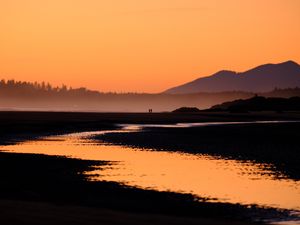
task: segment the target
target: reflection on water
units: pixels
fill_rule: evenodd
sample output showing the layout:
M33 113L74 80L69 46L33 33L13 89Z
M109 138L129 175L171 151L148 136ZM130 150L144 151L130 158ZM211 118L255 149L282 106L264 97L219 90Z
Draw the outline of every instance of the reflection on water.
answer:
M275 121L250 121L230 122L208 122L190 123L186 123L166 124L122 124L121 126L126 128L126 130L137 130L148 127L151 128L187 128L191 127L210 126L230 125L249 124L269 124L288 123L299 123L300 121L296 120L283 121L279 120L278 121L274 120Z
M261 164L256 164L249 162L245 163L235 160L231 160L213 157L205 155L198 155L175 152L148 151L140 149L135 149L95 142L89 137L95 135L99 135L109 132L129 132L140 127L129 126L128 129L113 131L85 132L58 136L48 137L40 140L24 142L18 145L5 146L1 146L0 150L27 153L41 153L51 155L60 155L83 159L96 160L116 161L104 170L96 170L91 173L96 174L102 174L97 179L101 180L122 182L129 185L158 190L165 190L188 193L192 193L201 197L213 198L217 201L234 203L249 204L255 204L287 209L300 210L300 182L291 180L286 178L279 179L269 170L267 165Z

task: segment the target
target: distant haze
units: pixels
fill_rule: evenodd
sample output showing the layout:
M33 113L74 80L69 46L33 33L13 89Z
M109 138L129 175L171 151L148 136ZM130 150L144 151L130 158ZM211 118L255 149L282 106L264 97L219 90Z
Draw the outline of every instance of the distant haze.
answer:
M300 62L300 0L105 0L2 0L0 6L0 77L6 79L46 82L56 85L66 84L75 88L83 86L93 90L104 91L160 93L170 87L176 86L222 69L237 71L243 71L266 62L275 63L290 59Z
M210 76L198 79L190 82L167 90L165 93L172 94L185 94L201 92L214 92L235 91L258 92L267 92L272 90L276 88L291 88L300 87L300 65L295 62L291 61L281 63L277 64L268 64L262 65L244 72L239 73L231 71L220 71Z
M238 99L246 99L254 96L257 94L268 97L285 97L300 96L300 88L290 89L277 89L271 92L257 93L236 91L208 93L202 92L194 94L138 94L130 93L126 94L106 93L102 93L82 88L74 89L66 86L56 87L46 83L33 83L11 80L0 80L0 110L13 110L64 111L81 111L116 112L147 112L151 109L155 112L172 111L183 106L190 107L197 107L200 109L205 109L217 104Z

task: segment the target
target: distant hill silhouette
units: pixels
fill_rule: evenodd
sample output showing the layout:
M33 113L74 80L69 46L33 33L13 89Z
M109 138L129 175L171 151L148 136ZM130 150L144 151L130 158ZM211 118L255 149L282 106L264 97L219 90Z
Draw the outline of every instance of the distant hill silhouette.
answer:
M173 113L193 113L200 112L200 110L196 107L183 107L179 108L173 111Z
M256 96L254 97L249 99L243 100L237 100L229 102L226 102L212 107L207 111L224 111L237 112L258 111L275 111L279 112L286 111L300 111L300 97L282 98L267 98L260 96Z
M262 65L252 69L245 72L240 73L229 71L224 70L207 77L203 77L182 85L167 90L163 93L176 94L182 94L202 92L215 92L234 91L257 92L267 92L271 91L275 88L291 88L300 87L300 65L295 62L291 61L287 61L279 64L268 64Z

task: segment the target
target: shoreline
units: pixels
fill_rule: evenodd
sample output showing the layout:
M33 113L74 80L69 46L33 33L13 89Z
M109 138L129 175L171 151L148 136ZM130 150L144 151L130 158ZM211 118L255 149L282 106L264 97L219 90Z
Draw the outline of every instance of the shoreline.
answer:
M299 128L300 130L300 122L288 123L260 123L230 124L214 126L176 127L154 127L145 127L141 126L142 131L136 131L119 133L117 132L94 136L94 140L121 146L158 151L175 151L194 154L207 154L220 157L242 161L251 161L256 163L269 164L273 165L272 171L280 177L281 174L295 180L300 180L300 156L298 140L300 139Z
M77 224L81 224L79 215L88 210L99 213L110 210L116 215L123 214L125 223L132 224L144 224L148 219L153 220L153 224L169 224L179 217L182 222L173 224L246 224L252 224L251 219L255 213L269 213L274 216L278 211L271 209L249 208L236 204L195 202L194 196L167 192L160 192L127 187L111 182L88 182L82 173L96 165L104 165L108 162L79 160L60 157L30 154L23 154L0 152L0 175L3 184L0 189L0 208L7 211L1 214L3 221L7 220L9 225L9 217L13 212L11 206L20 205L26 209L41 210L41 217L36 217L33 212L23 213L24 224L28 220L28 224L47 224L43 218L50 218L46 211L48 207L54 207L53 210L67 210L61 213L59 217L50 216L51 220L59 221L70 215L67 211L77 207L81 208L74 215L78 219ZM70 118L61 116L61 114L52 114L53 118L49 118L49 113L41 117L36 117L37 113L14 120L16 114L9 118L0 117L2 125L0 130L2 135L7 129L8 133L0 138L0 145L22 141L32 138L40 138L45 135L59 134L75 132L116 128L114 121L136 121L132 114L128 118L120 118L112 116L112 120L107 120L107 114L101 119L102 114L97 114L96 118L85 117L87 114L74 115ZM96 217L85 224L92 224L96 221L110 221L106 224L121 224L112 218ZM153 122L152 115L144 114L136 120L143 120L145 115L148 119L144 123ZM214 120L215 116L210 119L197 115L197 122ZM136 222L125 219L132 216ZM162 216L170 219L153 219ZM184 118L188 115L176 115L176 119L181 116ZM164 117L168 115L159 115L159 120ZM283 217L287 212L278 213ZM40 206L44 203L48 206ZM23 114L18 112L18 116Z
M34 207L40 204L46 204L56 206L92 208L101 212L103 209L131 214L144 214L151 218L153 216L158 215L170 217L189 218L192 220L206 220L211 221L216 220L216 224L223 224L224 221L232 221L238 224L253 224L253 215L261 215L267 213L272 219L272 215L280 215L283 217L287 216L287 211L278 212L276 209L265 209L257 207L250 208L237 204L222 203L198 202L193 195L149 190L144 190L134 187L124 186L114 182L89 181L89 177L83 174L87 171L91 171L94 166L100 167L110 162L82 160L63 157L51 156L36 154L28 154L0 152L0 176L2 184L0 188L0 204L8 201L23 202L22 204L30 204ZM2 211L8 210L3 206ZM0 213L1 217L5 216Z

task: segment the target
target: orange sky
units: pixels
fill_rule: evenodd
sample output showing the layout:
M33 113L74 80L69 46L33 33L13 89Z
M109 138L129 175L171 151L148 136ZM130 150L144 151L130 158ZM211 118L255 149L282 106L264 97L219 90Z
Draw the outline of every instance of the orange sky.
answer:
M102 91L116 91L159 92L168 88L223 69L241 71L257 65L269 62L275 63L291 59L300 63L300 0L25 0L0 0L0 78L33 81L48 81L54 85L66 84L75 87L83 86Z

